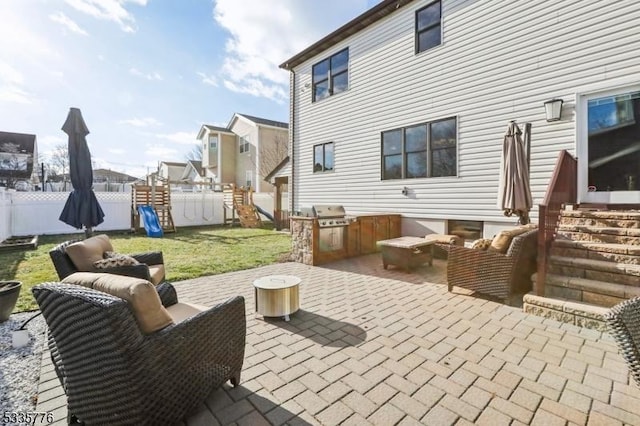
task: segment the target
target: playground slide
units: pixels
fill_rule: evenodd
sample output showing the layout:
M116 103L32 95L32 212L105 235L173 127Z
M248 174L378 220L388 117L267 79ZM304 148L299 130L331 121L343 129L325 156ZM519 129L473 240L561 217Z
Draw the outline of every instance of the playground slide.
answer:
M163 232L162 228L160 225L158 217L154 209L149 205L139 205L138 210L139 214L143 217L144 227L149 237L163 237Z
M256 204L254 204L257 211L264 216L269 220L273 222L274 220L273 216Z

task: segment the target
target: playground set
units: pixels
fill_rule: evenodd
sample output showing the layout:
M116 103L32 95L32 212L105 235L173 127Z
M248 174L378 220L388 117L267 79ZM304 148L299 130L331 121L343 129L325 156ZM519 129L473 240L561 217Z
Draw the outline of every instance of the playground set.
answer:
M132 185L131 229L134 233L143 225L148 237L161 237L167 232L176 232L176 228L172 217L171 206L170 188L168 182L161 180L158 186L154 178L150 185ZM253 191L249 188L237 187L233 184L223 184L223 212L224 218L223 223L231 226L238 225L249 228L258 228L262 226L261 214L273 222L273 216L258 206L253 201Z

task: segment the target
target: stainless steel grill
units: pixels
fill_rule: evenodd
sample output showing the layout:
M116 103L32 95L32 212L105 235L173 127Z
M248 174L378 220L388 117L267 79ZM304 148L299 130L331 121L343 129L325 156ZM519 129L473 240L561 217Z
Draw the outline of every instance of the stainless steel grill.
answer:
M339 227L346 226L356 219L346 216L344 207L339 205L316 205L312 207L312 213L314 217L318 218L318 225L320 228Z

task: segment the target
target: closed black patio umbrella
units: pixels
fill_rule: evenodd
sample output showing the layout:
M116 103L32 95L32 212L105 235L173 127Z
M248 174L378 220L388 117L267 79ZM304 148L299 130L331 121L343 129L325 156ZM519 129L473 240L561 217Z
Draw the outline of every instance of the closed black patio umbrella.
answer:
M69 225L79 229L85 228L85 236L89 237L92 233L92 228L98 225L104 221L104 213L92 189L93 179L91 156L86 140L86 136L89 132L78 108L71 108L62 129L68 136L68 147L70 176L73 188L60 215L59 219Z

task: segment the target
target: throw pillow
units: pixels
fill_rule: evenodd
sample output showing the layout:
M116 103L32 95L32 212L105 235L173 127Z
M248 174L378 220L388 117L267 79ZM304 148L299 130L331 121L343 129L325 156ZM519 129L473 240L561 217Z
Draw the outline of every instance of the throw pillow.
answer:
M474 249L482 250L486 250L491 246L492 240L490 239L478 239L473 242L471 248Z
M130 266L140 264L135 258L124 254L119 254L111 252L105 252L105 259L98 260L93 263L93 266L98 269L110 268L124 266Z

